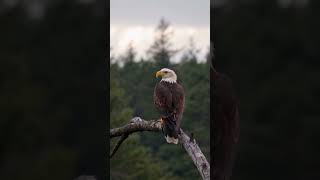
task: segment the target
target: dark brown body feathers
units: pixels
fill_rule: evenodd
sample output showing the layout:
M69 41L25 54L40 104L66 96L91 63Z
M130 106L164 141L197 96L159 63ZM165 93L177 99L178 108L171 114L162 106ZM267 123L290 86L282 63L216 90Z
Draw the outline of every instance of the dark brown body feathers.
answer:
M183 111L184 109L184 92L183 88L180 84L176 83L171 83L163 81L160 81L160 82L156 84L154 91L154 103L161 116L164 121L164 129L163 129L165 136L167 135L170 137L178 138L177 134L178 135L181 123Z

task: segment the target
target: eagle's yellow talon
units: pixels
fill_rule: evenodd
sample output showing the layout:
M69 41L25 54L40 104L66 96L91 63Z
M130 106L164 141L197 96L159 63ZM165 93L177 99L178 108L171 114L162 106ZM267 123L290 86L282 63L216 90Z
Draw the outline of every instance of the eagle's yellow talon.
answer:
M161 118L160 117L160 121L162 125L164 124L164 120Z

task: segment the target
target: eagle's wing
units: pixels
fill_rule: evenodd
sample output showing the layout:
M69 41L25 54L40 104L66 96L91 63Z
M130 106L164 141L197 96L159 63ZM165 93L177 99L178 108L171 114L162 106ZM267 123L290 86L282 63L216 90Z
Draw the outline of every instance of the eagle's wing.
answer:
M154 93L154 103L156 108L162 116L169 116L172 112L169 110L172 109L172 95L170 91L162 85L161 86L160 82L155 86Z
M176 122L176 130L179 130L182 119L182 117L184 109L184 101L185 96L183 87L180 84L176 83L175 86L174 91L172 93L172 103L174 111L174 119Z

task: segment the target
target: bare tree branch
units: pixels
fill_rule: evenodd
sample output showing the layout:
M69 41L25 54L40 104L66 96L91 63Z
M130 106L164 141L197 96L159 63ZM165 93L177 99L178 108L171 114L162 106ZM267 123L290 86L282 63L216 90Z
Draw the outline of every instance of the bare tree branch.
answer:
M131 134L137 132L147 131L151 131L156 132L161 131L162 127L162 125L161 120L151 120L147 121L140 118L141 117L136 117L132 119L131 119L129 123L121 127L111 129L110 132L110 138L119 137L117 136L122 136L121 138L114 149L110 157L115 154L115 153L123 141ZM182 129L180 129L181 134L179 136L179 141L183 146L194 163L202 177L203 180L209 180L210 178L210 165L193 137L193 135L192 134L190 139L186 133L184 133Z
M124 139L125 141L128 137L129 135L127 132L125 135L124 133L121 137L121 138L115 146L111 154L110 153L110 158L114 157L113 156L116 152L122 143L123 141L124 143Z
M184 147L187 152L193 161L202 177L205 180L210 180L210 165L202 152L200 148L197 144L195 139L191 138L189 138L180 128L181 134L179 137L180 142Z

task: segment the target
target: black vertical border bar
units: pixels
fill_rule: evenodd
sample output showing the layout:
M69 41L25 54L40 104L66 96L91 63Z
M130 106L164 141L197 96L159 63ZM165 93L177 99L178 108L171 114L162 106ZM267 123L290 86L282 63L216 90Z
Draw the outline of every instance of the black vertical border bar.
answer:
M98 180L106 180L110 178L109 171L109 129L109 103L110 99L109 94L110 96L109 73L109 65L110 67L109 58L110 50L109 46L110 38L109 32L110 26L110 2L102 0L96 1L97 7L103 9L103 19L98 23L103 23L101 27L106 28L102 30L97 30L97 32L102 32L101 36L102 40L98 42L101 43L101 57L100 61L101 63L99 68L98 66L99 75L99 83L102 83L97 87L101 87L101 94L98 101L100 104L98 113L102 115L97 116L101 118L99 123L101 127L97 127L99 132L99 137L100 145L101 150L99 150L99 157L101 154L101 158L99 162L97 175L96 178Z
M214 167L212 166L213 152L213 141L212 143L213 137L213 130L212 132L213 126L213 103L214 99L213 98L213 78L212 80L213 74L213 67L214 49L214 45L213 41L214 37L214 20L213 5L213 1L215 0L210 0L210 52L209 56L210 74L210 119L210 160L210 177L212 180L213 169Z
M106 52L107 52L105 57L106 73L105 72L106 82L106 92L105 90L106 98L106 125L105 127L107 128L105 132L106 132L105 140L106 146L106 151L104 159L106 159L106 179L109 179L110 175L110 161L109 157L110 151L109 153L110 147L110 136L109 138L110 130L110 102L109 104L110 100L110 1L107 1L106 15L106 27L107 31L106 38L107 36L106 43Z

